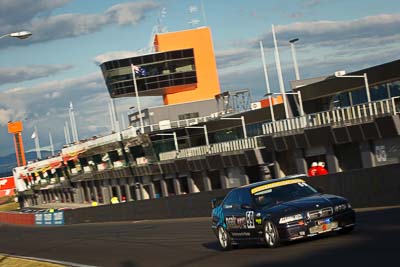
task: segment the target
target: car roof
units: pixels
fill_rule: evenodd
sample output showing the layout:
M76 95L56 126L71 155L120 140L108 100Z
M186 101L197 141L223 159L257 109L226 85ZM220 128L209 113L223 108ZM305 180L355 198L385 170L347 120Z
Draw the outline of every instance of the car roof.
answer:
M303 178L307 177L307 175L303 174L298 174L294 175L290 175L282 178L276 179L274 179L253 183L239 187L239 188L252 189L252 188L264 185L278 182L283 181L294 179Z

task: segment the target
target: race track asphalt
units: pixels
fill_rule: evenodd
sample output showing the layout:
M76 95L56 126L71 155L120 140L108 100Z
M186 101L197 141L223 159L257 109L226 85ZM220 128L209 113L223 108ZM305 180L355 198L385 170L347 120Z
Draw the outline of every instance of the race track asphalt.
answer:
M168 220L74 225L70 226L46 227L0 225L0 253L19 255L57 260L97 266L133 267L146 266L152 267L207 266L247 266L251 267L274 266L316 266L320 267L331 266L399 266L400 240L400 207L393 207L384 209L357 211L357 228L352 234L344 235L330 234L326 236L303 241L299 241L274 249L268 249L260 245L243 245L238 249L227 252L220 251L217 241L210 228L210 218L199 218Z

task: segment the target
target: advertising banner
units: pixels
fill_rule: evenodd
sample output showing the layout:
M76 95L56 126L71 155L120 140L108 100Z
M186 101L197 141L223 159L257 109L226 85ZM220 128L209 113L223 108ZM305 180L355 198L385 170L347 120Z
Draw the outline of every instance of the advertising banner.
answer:
M55 212L49 213L51 212L43 213L39 213L35 214L35 225L46 225L50 226L55 225L64 225L64 216L63 211L58 211L60 212Z
M10 176L12 177L4 177L0 178L0 197L9 196L13 196L14 194L15 185L14 181L14 177Z

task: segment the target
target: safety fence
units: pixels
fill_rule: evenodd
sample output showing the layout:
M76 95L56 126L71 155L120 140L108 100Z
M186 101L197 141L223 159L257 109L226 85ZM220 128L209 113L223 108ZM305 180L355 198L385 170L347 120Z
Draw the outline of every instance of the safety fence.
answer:
M178 151L174 151L164 152L159 154L160 161L177 159L178 158L186 158L205 155L210 154L216 154L226 152L239 151L249 149L254 149L263 148L263 145L259 137L251 137L249 138L230 141L220 143L212 144L208 146L201 146L183 149Z
M374 120L374 118L390 115L395 115L400 113L400 97L396 97L388 99L381 100L362 104L315 113L297 117L267 123L263 124L263 133L267 135L301 130L302 129L325 126L330 125L334 127L342 126L350 124L356 124L369 122Z

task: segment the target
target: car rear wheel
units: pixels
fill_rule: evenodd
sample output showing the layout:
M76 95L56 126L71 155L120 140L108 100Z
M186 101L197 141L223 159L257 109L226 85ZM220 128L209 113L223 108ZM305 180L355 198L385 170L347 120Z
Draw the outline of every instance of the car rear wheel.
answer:
M266 221L264 225L264 236L265 242L268 247L273 248L278 247L280 244L280 238L277 230L275 225L270 221Z
M219 227L218 228L218 238L220 245L223 250L230 250L233 248L232 241L232 240L229 234L226 230L226 229L221 226Z

